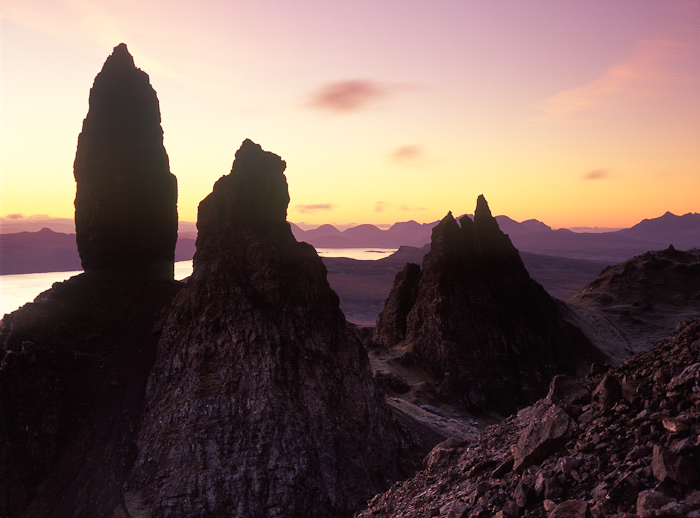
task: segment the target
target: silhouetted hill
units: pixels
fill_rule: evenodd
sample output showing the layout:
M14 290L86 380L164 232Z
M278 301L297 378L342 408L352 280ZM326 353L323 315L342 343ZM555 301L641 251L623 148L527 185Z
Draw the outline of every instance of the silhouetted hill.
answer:
M514 245L520 250L538 254L594 261L605 264L613 264L655 248L660 248L659 244L638 240L615 233L576 233L566 229L558 229L547 231L509 234Z
M612 232L576 232L566 229L553 229L544 223L534 219L518 222L504 215L494 217L499 225L520 251L543 255L598 262L604 264L614 264L653 249L662 249L672 243L676 248L687 249L700 246L700 214L690 214L680 217L668 213L660 218L646 220L628 229ZM293 231L296 238L309 243L318 248L345 248L362 247L397 248L403 245L421 247L429 243L431 230L438 222L419 224L413 221L393 224L387 231L372 225L362 225L342 231L329 224L305 231L293 225Z
M534 219L518 222L506 216L496 216L495 219L521 253L525 262L527 253L597 263L601 266L615 264L650 250L667 248L670 243L678 249L688 249L700 246L700 214L689 214L677 216L667 212L663 217L645 220L628 229L612 232L579 233L564 229L555 230L543 223ZM395 223L387 231L372 225L361 225L342 231L328 223L313 229L305 230L290 222L293 234L297 240L307 242L317 248L398 248L402 246L421 248L429 243L431 230L438 222L420 224L414 221ZM66 263L54 260L49 242L44 250L41 245L42 235L25 236L26 243L17 240L11 241L16 250L9 250L9 243L0 250L0 264L3 264L2 273L27 273L51 271L62 271ZM191 222L179 222L175 261L192 260L197 226ZM553 286L539 276L543 271L530 273L556 297L567 298L572 294L564 287L565 293L550 291ZM31 261L14 258L31 256ZM3 221L3 229L13 227L6 227L7 217ZM42 221L50 223L55 220L50 218ZM582 263L577 263L577 270Z
M23 232L7 234L0 234L0 275L31 273L38 273L50 271L77 271L82 269L77 247L75 234L58 233L45 228L37 232Z
M635 239L657 243L667 246L672 244L676 249L684 249L700 247L700 213L688 213L682 216L677 216L667 211L663 216L651 219L646 219L630 228L617 231L616 234Z
M37 273L69 271L79 271L83 269L81 263L76 243L76 235L57 232L45 228L36 232L23 232L7 234L0 234L0 275ZM195 250L195 239L186 237L178 239L175 251L175 261L191 260Z
M673 330L680 321L700 318L700 250L680 251L670 247L665 250L648 252L615 265L606 267L596 279L567 301L576 316L572 321L587 334L590 340L615 361L620 361L635 353L646 350Z

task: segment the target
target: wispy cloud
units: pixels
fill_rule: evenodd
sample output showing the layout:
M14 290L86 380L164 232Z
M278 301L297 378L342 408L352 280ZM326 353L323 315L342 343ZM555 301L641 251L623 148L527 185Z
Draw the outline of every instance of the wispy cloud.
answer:
M600 77L588 83L572 89L560 92L538 104L539 115L537 120L553 121L560 120L574 113L599 106L610 101L614 96L621 95L627 97L647 97L661 94L678 85L696 84L700 87L700 77L679 72L680 67L675 66L697 51L697 45L661 39L639 41L635 50L630 56L612 66Z
M389 157L392 162L402 165L417 166L425 162L426 158L426 154L424 150L421 146L414 144L409 144L398 147L390 152Z
M382 212L391 206L391 204L387 202L382 201L378 201L375 205L374 212Z
M295 210L298 212L303 214L308 213L314 213L320 211L329 211L333 209L335 205L328 203L324 203L322 204L299 204L295 205Z
M366 108L400 91L415 88L410 85L391 84L363 79L355 79L353 80L346 80L329 83L322 86L312 94L307 105L312 108L339 114L358 111Z
M605 169L600 169L596 170L590 171L584 174L581 178L585 180L599 180L606 179L610 177L610 172Z

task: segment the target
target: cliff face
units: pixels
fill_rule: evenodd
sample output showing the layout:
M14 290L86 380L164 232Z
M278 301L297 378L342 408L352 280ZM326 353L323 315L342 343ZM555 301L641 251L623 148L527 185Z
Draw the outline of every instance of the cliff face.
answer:
M348 516L367 498L400 475L400 458L405 448L382 395L372 377L365 351L344 320L337 297L327 284L325 268L312 246L295 241L285 215L289 199L282 160L247 139L237 152L231 174L217 181L211 194L200 204L197 247L192 278L175 302L158 349L158 356L148 383L146 407L138 444L139 455L126 493L131 512L153 517L188 516Z
M170 173L168 157L164 148L158 100L146 73L136 68L125 44L120 44L107 59L90 92L90 106L79 137L74 167L77 190L75 201L75 218L78 249L84 270L122 271L172 279L175 243L177 238L177 179Z
M506 414L543 394L551 377L558 372L574 373L579 362L585 363L596 356L581 333L561 319L555 303L542 287L530 278L515 248L492 216L485 199L480 195L473 220L463 216L459 224L449 213L433 230L430 252L425 256L416 289L415 301L411 307L397 304L393 300L401 300L405 282L399 278L378 321L375 340L389 347L410 346L416 360L430 371L445 392L468 409L495 409ZM405 339L399 332L386 332L388 320L400 321L404 314L406 323Z

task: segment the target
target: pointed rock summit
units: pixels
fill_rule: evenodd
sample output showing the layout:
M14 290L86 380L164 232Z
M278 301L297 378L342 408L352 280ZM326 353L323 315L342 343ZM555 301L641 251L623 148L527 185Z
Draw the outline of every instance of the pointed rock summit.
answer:
M375 328L375 340L387 347L409 347L417 363L427 368L443 391L465 408L477 410L493 409L506 414L533 401L544 394L552 375L561 372L574 373L580 365L588 365L595 352L580 332L560 318L556 304L540 285L531 279L510 239L500 229L483 196L479 196L473 221L465 215L458 224L450 212L433 230L430 251L425 257L414 287L407 285L407 269L399 274ZM413 305L405 304L413 296Z
M381 392L372 376L367 355L339 309L339 300L326 281L326 269L311 245L296 242L285 216L289 201L283 160L247 139L238 151L230 174L221 178L199 208L197 249L192 277L173 305L148 384L146 405L138 444L139 453L125 499L152 517L207 517L230 516L265 517L349 517L361 504L401 474L401 463L406 459L404 442Z
M170 172L168 157L164 148L158 99L149 82L148 75L136 67L124 43L118 45L107 59L90 92L89 109L80 135L74 164L74 174L77 186L75 202L75 219L78 250L85 271L122 271L149 276L173 278L174 251L177 238L177 180Z

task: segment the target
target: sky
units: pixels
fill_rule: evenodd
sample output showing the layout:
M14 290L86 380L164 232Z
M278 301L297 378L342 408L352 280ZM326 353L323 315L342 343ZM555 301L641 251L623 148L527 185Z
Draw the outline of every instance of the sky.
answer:
M378 0L255 0L160 0L0 0L0 216L43 214L64 218L74 216L73 162L93 80L116 45L125 42L138 67L146 72L159 98L165 144L172 172L178 179L180 221L195 221L198 203L210 193L215 181L230 171L235 152L247 137L284 158L291 199L287 219L309 227L327 223L343 226L365 223L384 225L399 221L435 222L448 213L473 213L478 194L484 194L494 214L505 214L518 221L536 218L555 228L581 226L626 227L669 211L679 215L700 210L700 1L660 0Z

